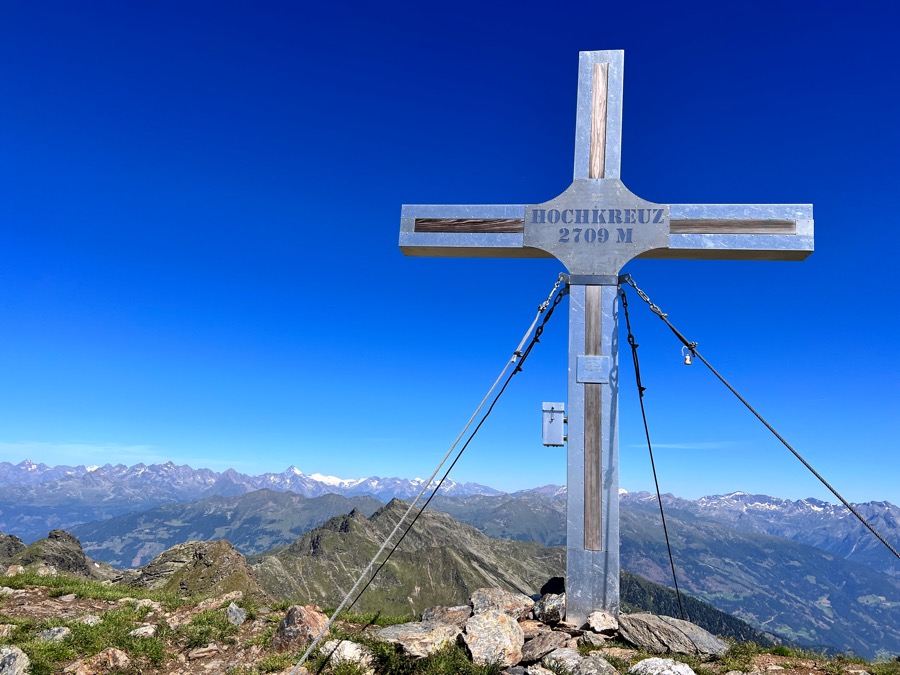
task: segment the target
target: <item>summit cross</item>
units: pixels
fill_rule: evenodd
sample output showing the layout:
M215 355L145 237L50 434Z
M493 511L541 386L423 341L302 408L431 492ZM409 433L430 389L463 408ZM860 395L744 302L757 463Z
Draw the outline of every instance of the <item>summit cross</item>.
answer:
M532 205L403 205L399 246L407 256L469 257L556 257L569 271L569 344L567 398L567 480L566 601L567 621L580 626L594 609L619 612L618 347L618 273L632 258L661 258L759 260L804 260L814 249L812 205L655 204L635 196L620 180L624 52L620 51L580 52L578 82L574 180L564 193L548 202Z

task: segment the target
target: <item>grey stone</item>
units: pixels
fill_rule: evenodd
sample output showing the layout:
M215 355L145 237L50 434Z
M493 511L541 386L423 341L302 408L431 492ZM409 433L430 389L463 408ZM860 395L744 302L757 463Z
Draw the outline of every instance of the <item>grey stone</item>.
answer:
M432 621L442 623L457 625L462 629L465 625L466 621L472 616L472 608L467 605L460 605L462 606L446 607L439 606L426 609L423 613L421 619L423 621Z
M522 650L524 643L524 633L514 618L499 610L489 610L473 615L466 623L464 640L473 661L476 665L495 664L502 666L517 665L522 658Z
M569 670L574 672L584 658L578 651L570 648L561 648L555 650L543 658L541 664L546 667L561 666Z
M406 653L416 657L425 657L441 649L447 645L455 643L462 630L457 625L428 621L430 622L415 622L390 626L374 631L373 636L380 641L401 646Z
M324 654L329 655L329 665L336 666L343 664L355 664L364 675L375 675L373 653L366 647L347 640L331 640L324 643L322 649Z
M643 660L631 667L628 671L628 675L695 675L694 671L686 664L677 662L671 659L653 658Z
M241 608L233 602L231 602L225 611L228 622L235 626L241 626L246 621L247 613L243 608Z
M197 660L209 658L218 655L220 651L219 647L213 643L210 643L209 645L191 650L187 655L187 660Z
M546 655L555 650L565 646L569 638L568 634L561 632L545 632L526 642L522 650L522 654L521 661L525 663L536 662L540 660Z
M617 675L616 669L599 654L590 654L575 668L574 675Z
M510 592L495 588L481 588L473 592L470 602L475 615L494 610L499 611L518 620L524 618L534 605L534 601L529 597L522 594Z
M272 645L278 651L286 651L304 648L323 631L329 619L315 607L310 605L304 606L293 605L289 608L285 617L279 625L272 639Z
M602 610L591 612L587 619L586 626L596 633L601 633L610 635L616 632L619 627L618 619L612 614Z
M54 627L38 632L35 637L36 640L42 642L61 642L71 634L71 629L67 627Z
M155 625L148 624L139 627L129 632L129 636L143 638L150 638L155 636L157 630Z
M609 637L598 633L587 632L578 638L578 642L579 646L584 645L595 647L603 646L606 641L610 639Z
M526 675L526 669L521 666L511 666L501 671L502 675Z
M122 672L128 667L130 660L128 656L124 651L110 647L81 662L81 666L74 670L74 675L95 675L101 673Z
M534 620L520 620L519 624L523 631L526 640L532 639L545 632L549 632L550 628Z
M0 675L25 675L29 672L30 666L30 661L27 655L20 649L14 646L5 646L0 649Z
M535 619L544 623L552 625L557 624L565 619L565 608L566 598L565 594L546 594L534 606L532 611Z
M703 629L689 622L674 618L647 614L633 614L619 616L619 634L628 642L640 648L653 653L663 653L667 652L707 657L724 655L728 648L728 644Z
M76 619L80 623L90 626L94 626L98 625L103 622L100 616L94 615L85 615Z
M526 675L556 675L553 671L547 669L539 665L532 665L525 668Z

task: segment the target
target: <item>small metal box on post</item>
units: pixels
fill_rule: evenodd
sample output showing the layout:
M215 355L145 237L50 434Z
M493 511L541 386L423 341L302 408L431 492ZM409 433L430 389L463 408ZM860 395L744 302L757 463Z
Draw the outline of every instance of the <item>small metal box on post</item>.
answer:
M543 402L542 407L542 441L544 446L553 447L562 447L565 443L565 421L564 403L558 402Z

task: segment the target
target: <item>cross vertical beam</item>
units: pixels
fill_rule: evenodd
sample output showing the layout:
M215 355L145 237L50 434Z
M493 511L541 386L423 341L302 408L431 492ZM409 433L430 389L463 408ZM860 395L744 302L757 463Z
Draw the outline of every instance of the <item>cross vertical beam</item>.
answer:
M567 621L580 625L597 608L617 613L619 605L618 428L618 353L617 284L571 284L569 296L569 362L567 391L568 415L566 605Z

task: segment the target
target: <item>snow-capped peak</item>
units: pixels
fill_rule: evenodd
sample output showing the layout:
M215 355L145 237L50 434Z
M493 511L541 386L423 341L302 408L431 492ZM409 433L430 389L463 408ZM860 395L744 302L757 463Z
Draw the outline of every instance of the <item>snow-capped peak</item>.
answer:
M325 475L317 473L314 473L309 476L312 480L333 486L345 486L349 484L357 483L360 479L344 479L332 476Z

